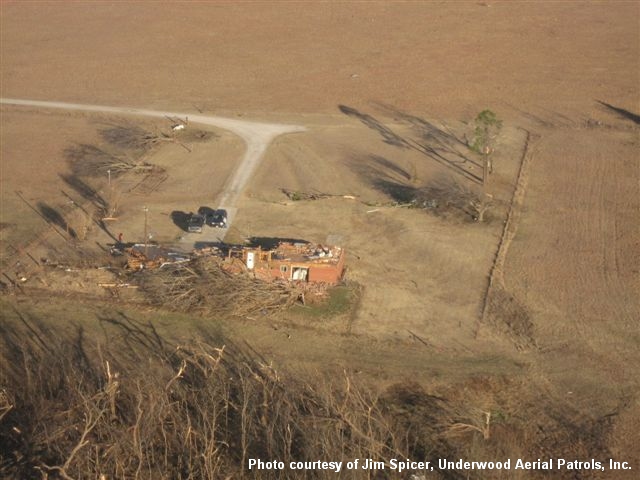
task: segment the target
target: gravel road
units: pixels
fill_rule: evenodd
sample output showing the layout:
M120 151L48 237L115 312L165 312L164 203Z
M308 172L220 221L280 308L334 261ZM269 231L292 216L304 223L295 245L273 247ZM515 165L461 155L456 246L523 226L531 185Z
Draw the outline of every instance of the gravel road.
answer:
M211 198L213 208L225 208L228 212L228 226L231 226L237 211L235 205L238 198L262 159L264 153L273 139L280 135L305 131L305 127L292 125L260 123L214 116L179 112L162 111L125 107L121 107L16 99L0 98L0 104L94 112L153 117L161 118L170 117L188 118L188 122L218 127L228 130L242 138L245 142L247 147L242 160L225 183L222 191L217 198ZM185 234L181 242L191 244L223 241L226 230L215 228L205 228L202 234Z

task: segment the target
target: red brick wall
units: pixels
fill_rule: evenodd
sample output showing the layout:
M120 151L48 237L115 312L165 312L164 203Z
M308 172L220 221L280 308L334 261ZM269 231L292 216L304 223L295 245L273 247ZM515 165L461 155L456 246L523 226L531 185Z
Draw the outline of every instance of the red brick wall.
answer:
M344 252L339 261L336 265L321 265L311 266L309 273L309 281L316 282L324 282L334 284L338 283L341 279L344 267Z
M323 282L333 284L338 283L341 279L344 267L344 253L336 265L318 265L308 264L309 272L308 282ZM270 268L265 271L272 278L283 278L290 281L291 275L291 269L294 267L301 267L306 266L303 264L284 262L274 262L270 264ZM280 265L287 265L287 272L280 272ZM257 265L256 265L256 271L261 268Z
M339 271L337 266L312 266L309 270L309 282L322 282L329 283L333 284L339 282Z

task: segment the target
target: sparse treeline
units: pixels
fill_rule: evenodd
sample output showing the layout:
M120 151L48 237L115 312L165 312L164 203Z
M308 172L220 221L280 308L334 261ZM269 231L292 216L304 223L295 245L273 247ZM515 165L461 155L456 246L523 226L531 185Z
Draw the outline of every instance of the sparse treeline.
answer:
M437 463L439 458L481 460L541 457L552 450L560 458L593 458L610 454L605 444L612 426L610 416L576 421L555 401L527 403L524 413L520 401L530 388L500 376L471 377L459 383L441 385L433 396L419 384L400 378L384 387L370 383L372 378L326 367L323 374L300 373L294 366L278 368L248 345L237 345L221 337L214 326L190 328L199 339L175 343L158 332L153 323L132 318L125 312L107 308L86 324L55 315L44 322L31 310L3 300L0 311L0 479L37 480L195 479L201 480L249 478L259 480L308 478L355 479L409 479L411 472L359 470L324 471L248 470L249 459L306 462L348 462L355 459L389 463L392 458ZM429 478L448 480L504 478L504 472L446 470L429 472ZM509 478L542 478L531 471ZM570 478L569 470L557 478Z
M8 321L0 324L2 347L0 382L0 478L55 479L146 479L291 478L295 471L246 471L249 458L306 461L325 460L346 462L355 458L385 460L407 456L425 458L450 451L442 434L448 410L442 401L429 396L417 385L395 386L380 395L358 383L347 374L333 381L307 381L279 372L250 347L222 346L214 339L182 345L171 344L159 336L152 325L140 325L122 314L101 319L119 327L123 336L114 336L108 343L97 344L81 327L61 333L31 318L23 318L28 329ZM331 478L368 478L369 473L340 472ZM323 478L323 472L305 472L308 478Z

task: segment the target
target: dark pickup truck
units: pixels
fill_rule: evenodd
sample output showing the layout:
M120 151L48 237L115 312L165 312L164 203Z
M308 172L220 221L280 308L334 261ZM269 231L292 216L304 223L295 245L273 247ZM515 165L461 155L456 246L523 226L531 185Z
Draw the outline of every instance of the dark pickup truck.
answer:
M199 215L204 216L204 221L209 227L227 228L227 211L223 209L219 209L215 210L208 207L201 207L198 211Z
M205 222L205 217L200 214L191 214L188 221L188 232L195 233L202 233L203 226Z

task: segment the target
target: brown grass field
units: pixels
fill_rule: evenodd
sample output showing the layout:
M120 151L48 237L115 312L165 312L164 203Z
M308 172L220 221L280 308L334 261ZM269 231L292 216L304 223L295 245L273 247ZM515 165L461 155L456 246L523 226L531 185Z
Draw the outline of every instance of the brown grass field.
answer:
M175 345L207 339L239 345L246 343L296 384L326 385L343 376L410 411L408 425L441 425L423 433L434 450L406 449L429 460L445 454L471 460L565 458L570 461L602 461L606 471L433 472L433 478L570 478L635 479L640 466L640 104L640 5L636 2L204 2L198 3L0 2L0 97L168 110L304 126L307 131L275 138L242 194L228 239L275 237L339 243L347 249L347 297L334 296L328 306L297 307L270 317L210 318L149 307L135 291L115 296L95 284L110 277L101 270L85 269L111 261L103 250L120 231L129 242L143 240L144 205L154 241L178 246L184 233L171 220L172 211L192 211L215 200L242 156L245 143L228 130L194 125L174 137L170 120L6 105L0 106L0 248L4 287L0 302L4 351L0 357L0 398L18 412L20 368L9 350L9 333L32 339L35 330L57 342L83 332L98 364L98 352L127 338L109 319L124 315ZM475 223L461 195L482 190L472 178L481 174L479 159L463 145L473 133L473 118L487 108L504 120L486 190L494 198L485 222ZM106 175L82 176L73 171L73 159L87 160L87 151L113 159L141 159L161 168L158 183L132 172L113 178L110 188ZM492 434L488 440L474 429L454 438L447 436L455 422L474 423L473 412L492 412ZM427 399L439 398L448 405L436 422L408 393L416 384ZM240 478L246 465L235 455L209 478ZM396 207L416 195L437 199L442 211ZM145 132L156 140L150 145L117 142L112 132ZM105 230L91 220L103 201L118 206ZM335 195L323 200L291 201L281 189ZM0 443L14 446L10 420L0 411ZM69 463L69 478L97 478L98 473ZM77 267L55 271L35 264L42 258ZM446 161L439 161L430 149L444 138ZM136 477L111 470L106 478L151 478L151 470ZM631 470L608 470L609 459L629 463ZM9 470L10 455L0 456L0 476ZM29 278L19 288L9 288L22 274ZM41 470L56 478L66 470ZM389 472L380 478L406 478Z

